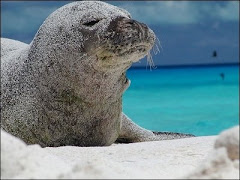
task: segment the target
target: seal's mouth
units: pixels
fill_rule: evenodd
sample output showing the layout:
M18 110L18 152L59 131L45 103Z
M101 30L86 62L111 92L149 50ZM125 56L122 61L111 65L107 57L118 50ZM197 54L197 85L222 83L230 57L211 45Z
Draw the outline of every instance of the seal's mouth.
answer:
M127 47L121 48L117 48L113 50L114 49L107 49L99 51L98 51L97 55L98 59L100 59L104 61L112 59L119 57L126 57L133 56L135 53L138 56L142 56L147 55L148 52L150 48L149 47L147 44L139 44L137 45L131 45L128 49Z
M129 49L119 52L119 56L122 56L131 54L135 53L140 54L146 54L149 49L150 48L146 45L137 45L133 47L130 47Z

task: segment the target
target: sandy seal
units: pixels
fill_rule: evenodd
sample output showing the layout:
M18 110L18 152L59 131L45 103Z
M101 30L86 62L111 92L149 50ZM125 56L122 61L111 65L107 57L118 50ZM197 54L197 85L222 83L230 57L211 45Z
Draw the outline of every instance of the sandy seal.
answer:
M100 1L88 1L70 3L53 12L43 23L36 34L30 45L8 39L1 39L2 91L1 100L2 120L1 127L8 132L19 137L29 144L39 144L44 147L69 145L84 146L101 146L110 145L116 141L121 142L135 142L176 138L189 137L188 135L173 133L154 133L138 126L122 113L122 94L130 84L125 75L127 70L132 64L145 56L153 46L155 39L154 33L144 24L131 19L130 15L127 11Z

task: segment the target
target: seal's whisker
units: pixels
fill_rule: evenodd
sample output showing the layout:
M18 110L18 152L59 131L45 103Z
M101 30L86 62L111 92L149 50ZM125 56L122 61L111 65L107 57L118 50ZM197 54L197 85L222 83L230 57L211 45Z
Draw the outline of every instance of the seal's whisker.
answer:
M156 70L157 66L155 66L152 56L150 50L147 54L147 64L146 69L148 66L148 64L151 71L153 67L154 70L155 68Z
M163 49L160 42L159 38L156 37L156 39L153 47L147 54L147 62L146 69L149 65L151 71L152 68L155 69L157 68L157 66L155 66L152 56L151 51L155 54L153 55L155 55L161 52L160 49Z
M155 69L158 67L156 66L155 65L152 57L151 50L154 54L155 55L161 52L159 48L159 46L162 50L162 48L159 38L158 40L157 36L153 47L147 54L147 62L146 69L149 65L151 71L152 68Z
M159 38L156 37L155 43L152 49L155 55L161 52L161 49L160 51L159 46L162 50L163 49L160 42Z
M158 51L161 52L161 50L163 50L161 43L159 39L160 38L156 38L157 42L156 44L157 48L159 45L160 49L162 49ZM158 49L159 49L159 48L158 48Z
M157 44L154 44L153 50L154 54L155 55L159 53L160 53L160 52L159 48Z

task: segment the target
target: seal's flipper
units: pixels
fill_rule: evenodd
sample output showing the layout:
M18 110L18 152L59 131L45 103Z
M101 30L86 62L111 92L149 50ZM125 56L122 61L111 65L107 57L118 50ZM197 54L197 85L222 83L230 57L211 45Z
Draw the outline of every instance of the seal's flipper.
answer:
M163 140L178 139L182 138L186 138L195 137L195 135L191 134L178 133L172 132L157 132L153 131L154 134Z
M153 141L168 140L172 139L176 139L185 138L194 137L194 135L188 134L177 133L169 132L153 132L149 130L143 128L134 123L134 122L123 113L122 114L122 124L120 134L116 142L119 143L129 143L136 142Z

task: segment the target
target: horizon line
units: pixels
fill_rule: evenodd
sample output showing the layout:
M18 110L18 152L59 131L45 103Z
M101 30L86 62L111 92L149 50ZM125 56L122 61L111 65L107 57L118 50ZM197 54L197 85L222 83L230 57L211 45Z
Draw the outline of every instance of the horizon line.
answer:
M234 66L238 65L238 67L240 63L238 62L236 63L218 63L202 64L191 64L169 65L157 65L153 68L150 68L150 66L132 66L128 69L152 69L155 70L153 69L172 68L192 68L207 67L211 67L228 66Z

